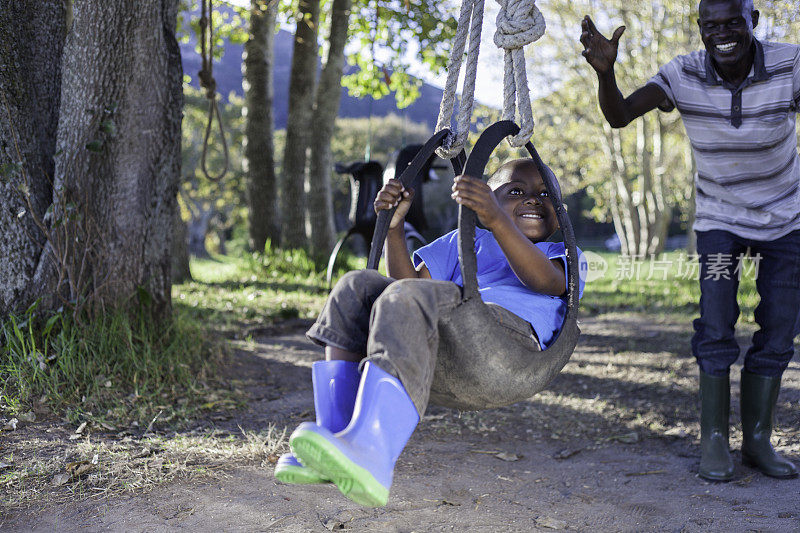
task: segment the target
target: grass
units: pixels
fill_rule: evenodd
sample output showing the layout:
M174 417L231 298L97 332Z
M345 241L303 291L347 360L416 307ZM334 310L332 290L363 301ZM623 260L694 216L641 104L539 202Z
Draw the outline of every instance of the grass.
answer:
M159 324L139 313L134 315L120 311L100 315L92 322L74 322L68 312L39 316L33 307L21 316L12 316L0 325L0 338L3 346L0 364L0 409L8 416L30 415L31 409L48 410L72 423L90 421L110 427L147 423L158 412L162 421L189 419L199 401L208 395L213 380L209 379L220 359L220 346L212 341L200 324L178 310L166 324ZM190 402L185 398L196 398L198 402Z
M178 480L208 479L224 475L233 466L275 464L279 454L288 449L285 432L271 426L259 432L243 431L239 434L227 434L214 431L167 436L154 436L138 439L129 437L119 440L94 440L87 437L75 443L36 438L29 440L24 453L0 455L0 462L5 462L10 467L0 471L0 502L10 508L32 502L46 494L52 503L74 502L76 498L107 497L137 491L147 491L160 484Z
M690 260L684 251L664 253L652 261L648 259L633 261L615 253L595 252L606 264L605 275L587 284L581 303L582 312L601 313L614 311L643 313L687 319L699 315L700 292L695 261ZM744 268L739 290L739 302L741 310L740 322L753 323L753 312L759 300L754 281L754 265L748 262Z
M302 250L278 251L268 253L239 256L216 256L211 259L196 259L190 264L194 281L174 286L173 291L173 301L176 308L185 310L189 316L202 321L229 336L239 337L250 328L294 318L312 319L317 316L327 296L328 290L324 265L316 265ZM366 258L349 255L340 255L336 277L351 269L365 268Z

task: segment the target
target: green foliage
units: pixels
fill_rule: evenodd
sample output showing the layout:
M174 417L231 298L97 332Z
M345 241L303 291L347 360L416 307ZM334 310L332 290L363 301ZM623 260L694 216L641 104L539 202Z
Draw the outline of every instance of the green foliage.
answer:
M39 315L35 305L19 316L9 316L0 326L0 408L13 414L30 409L34 403L43 404L74 422L89 418L102 421L144 422L163 410L161 420L170 420L198 403L203 396L197 393L205 387L209 370L217 363L214 350L200 326L179 312L166 322L153 320L142 305L134 315L119 311L97 315L93 321L76 321L69 312ZM180 406L172 401L178 397L187 398Z
M363 0L355 0L350 28L352 54L348 56L348 62L358 67L359 71L343 78L343 86L347 87L351 95L358 97L370 96L378 99L394 91L399 109L408 106L418 97L422 81L411 74L413 60L408 52L410 43L414 43L418 51L414 59L435 74L441 72L446 65L457 22L454 12L456 8L454 3L423 0L412 2L394 2Z
M224 42L228 41L235 44L243 44L248 39L247 28L247 23L249 19L249 13L247 9L233 6L229 4L221 4L228 9L219 9L220 3L214 1L211 18L213 26L214 41L212 44L214 61L221 59L224 53ZM177 29L178 42L188 43L192 37L196 42L195 50L199 55L201 51L199 35L199 26L201 9L199 0L180 0Z

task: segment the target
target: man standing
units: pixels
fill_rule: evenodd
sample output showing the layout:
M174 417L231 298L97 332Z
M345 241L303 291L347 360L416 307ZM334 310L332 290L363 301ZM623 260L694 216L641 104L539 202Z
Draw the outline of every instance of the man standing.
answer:
M798 476L797 466L777 454L770 444L774 409L782 375L793 355L793 340L800 307L800 165L794 119L800 105L800 46L759 41L752 35L760 17L751 0L700 0L698 26L705 49L676 57L664 66L648 83L625 98L617 87L614 70L619 40L626 27L617 27L610 40L601 35L588 15L582 22L583 55L598 75L600 108L611 127L619 128L656 107L667 112L677 107L689 137L697 166L695 231L700 262L700 317L694 321L693 352L699 364L701 409L701 455L699 476L718 481L732 480L734 470L728 444L729 367L740 355L733 331L740 311L737 302L739 259L748 252L760 259L756 284L761 300L753 315L759 327L746 354L741 376L742 462L778 479Z

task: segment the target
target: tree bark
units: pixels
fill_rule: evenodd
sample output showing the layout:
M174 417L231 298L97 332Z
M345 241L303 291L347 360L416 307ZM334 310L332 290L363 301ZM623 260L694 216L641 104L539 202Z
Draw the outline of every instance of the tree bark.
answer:
M188 246L188 232L187 225L182 219L178 208L176 209L174 215L171 258L172 263L171 272L172 283L181 283L192 279L190 268Z
M304 190L308 145L317 75L318 49L317 40L320 5L319 0L299 0L299 4L294 42L289 94L289 111L286 130L286 137L280 195L281 212L283 220L281 239L282 247L299 248L306 246L305 209L305 197Z
M11 261L23 265L15 287L2 278L3 312L24 307L25 298L9 302L8 295L21 294L56 302L54 293L99 308L126 306L139 287L149 292L153 315L164 316L170 309L171 264L170 252L180 166L180 132L182 97L182 74L180 54L175 35L178 0L146 0L138 2L88 0L60 8L62 2L43 2L58 25L37 13L40 4L31 2L27 9L12 6L15 2L2 3L2 32L10 32L10 42L2 36L3 61L24 59L26 50L37 56L56 55L65 23L70 26L60 56L60 77L34 69L38 62L0 69L4 94L14 91L10 99L19 102L20 91L42 92L45 97L18 104L8 117L29 120L37 115L28 106L35 105L48 133L35 141L24 138L23 145L37 148L37 157L27 156L24 161L34 214L31 218L46 238L11 249ZM3 247L20 229L2 225ZM3 131L3 153L9 154L8 134ZM51 84L38 90L32 85L41 78ZM14 127L25 132L35 121ZM15 31L18 25L30 29L28 34ZM57 129L46 116L57 116ZM47 272L55 269L56 282ZM41 43L52 43L40 50ZM52 95L60 93L60 102Z
M331 9L331 22L328 53L325 65L321 73L315 101L314 113L312 121L311 156L309 175L307 217L309 222L311 251L314 257L321 257L328 254L334 245L335 235L331 181L331 173L333 166L333 159L331 144L336 117L339 110L341 81L344 63L344 50L347 40L350 14L351 0L334 0Z
M251 0L250 17L250 36L244 47L243 67L245 96L245 139L244 162L248 177L248 207L250 247L252 251L263 251L268 239L275 245L279 245L280 233L277 198L277 185L274 160L273 127L273 82L274 30L278 5L277 0Z
M38 228L35 219L42 220L51 202L57 127L59 114L62 52L67 29L67 11L62 1L0 0L0 317L26 309L44 290L51 289L55 279L53 266L44 253L46 237Z
M66 198L83 206L88 267L84 272L90 276L89 290L98 304L116 306L122 303L140 287L149 292L156 312L168 310L170 305L171 269L170 252L172 231L163 231L173 225L180 171L180 151L182 92L181 58L175 35L178 1L174 0L144 0L139 2L97 0L75 3L73 25L64 49L61 111L58 132L58 147L61 153L56 159L56 187L64 187Z

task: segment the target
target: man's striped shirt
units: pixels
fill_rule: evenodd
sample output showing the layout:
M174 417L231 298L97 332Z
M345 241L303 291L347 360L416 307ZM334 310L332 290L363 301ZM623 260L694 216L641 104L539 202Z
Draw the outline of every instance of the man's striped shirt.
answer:
M755 59L750 74L739 87L732 86L718 76L705 50L678 56L662 67L650 81L663 89L668 97L659 107L666 112L678 108L692 146L698 172L695 178L696 192L696 216L694 227L695 231L726 230L743 237L764 241L777 239L800 227L800 162L797 149L796 114L800 106L800 45L754 41Z

